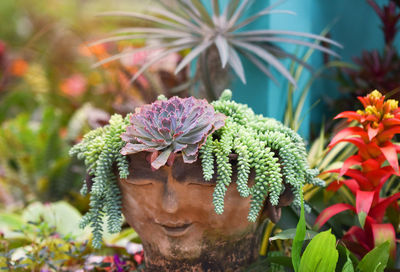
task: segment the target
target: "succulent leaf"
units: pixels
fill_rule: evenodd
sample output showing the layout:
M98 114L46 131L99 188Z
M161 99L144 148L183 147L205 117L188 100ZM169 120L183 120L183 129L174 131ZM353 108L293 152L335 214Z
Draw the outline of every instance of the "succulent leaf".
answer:
M151 165L154 169L158 169L167 163L172 164L176 153L182 152L184 163L192 163L197 160L199 149L205 142L208 136L224 125L225 116L221 113L216 113L213 107L205 100L196 99L192 97L188 98L183 98L173 97L168 100L159 100L150 105L145 105L135 111L137 112L131 116L130 121L131 125L127 127L126 132L121 135L122 140L127 142L126 146L121 150L121 154L126 155L145 151L153 153L153 159ZM155 152L162 152L155 157Z

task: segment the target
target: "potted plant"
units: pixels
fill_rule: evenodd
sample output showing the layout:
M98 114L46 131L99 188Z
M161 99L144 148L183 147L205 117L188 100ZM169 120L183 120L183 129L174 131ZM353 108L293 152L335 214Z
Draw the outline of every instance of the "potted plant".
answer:
M267 217L275 221L280 217L280 206L288 205L293 201L294 205L300 205L300 191L305 183L322 185L322 181L314 177L319 173L308 167L304 142L299 135L276 120L255 114L248 106L231 101L231 92L226 90L218 100L211 103L193 98L162 98L150 105L145 105L125 117L113 114L109 125L92 131L85 135L82 141L71 149L71 154L85 160L88 176L83 185L82 193L90 193L90 209L83 218L81 226L91 225L93 232L93 245L100 248L103 228L103 217L107 218L108 232L120 232L122 219L121 210L129 224L137 231L143 242L147 271L175 270L218 271L237 270L256 260L263 223Z

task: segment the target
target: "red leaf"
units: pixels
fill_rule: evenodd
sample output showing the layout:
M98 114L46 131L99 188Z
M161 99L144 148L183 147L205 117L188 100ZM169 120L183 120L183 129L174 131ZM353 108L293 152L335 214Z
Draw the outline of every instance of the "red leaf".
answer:
M368 136L370 141L377 135L379 131L379 127L377 128L372 128L369 123L367 126L367 130Z
M364 191L358 190L356 194L356 211L357 213L364 212L367 214L369 213L374 195L375 192L373 191Z
M400 126L396 126L396 127L391 128L384 131L377 137L380 143L386 142L391 140L395 134L396 134L400 133Z
M382 162L379 162L383 160L384 162L385 158L382 156L381 155L382 159L372 159L372 158L362 162L362 170L365 172L373 171L374 170L379 169Z
M343 140L350 136L359 136L365 141L363 142L368 142L368 136L366 132L360 127L347 127L336 134L331 141L328 147L331 148L336 145L336 144L342 140Z
M352 179L349 179L341 181L347 186L354 195L356 195L357 190L359 190L359 186L357 182L355 181L357 180Z
M319 215L316 220L314 224L318 229L326 223L330 218L339 213L350 209L351 210L355 211L354 207L348 204L340 203L331 206L323 210Z
M390 165L391 165L395 172L399 172L399 168L396 150L396 148L391 142L387 142L385 145L380 147L380 149L386 158Z
M396 235L395 230L392 224L373 224L371 225L374 241L374 246L376 247L385 242L388 241L390 242L390 251L392 259L396 259L396 245L395 241L396 239Z
M340 170L339 177L343 176L346 171L352 166L357 165L361 165L362 161L362 158L358 155L355 155L351 156L345 160L341 169Z
M350 120L358 120L356 121L360 122L360 118L361 118L360 114L356 113L358 112L352 111L345 111L341 113L339 113L336 117L335 115L334 119L344 118L348 118Z
M357 255L360 259L366 254L373 248L373 242L371 237L361 228L357 226L352 226L349 230L341 239L349 250Z
M392 118L388 119L383 119L382 122L384 126L389 126L400 125L400 119L396 118Z
M366 172L365 171L365 175L364 175L375 188L385 182L394 172L392 168L393 167L387 166L374 170Z
M340 189L341 186L342 188L343 183L341 181L337 180L338 181L334 181L329 184L326 188L327 191L330 191L335 192Z
M352 169L348 169L344 175L345 175L352 178L357 181L358 184L361 189L366 190L370 190L374 188L370 182L360 170Z
M326 190L335 192L341 187L344 185L346 185L354 195L355 195L359 187L358 183L353 179L348 179L344 180L339 180L331 182L327 187Z
M356 194L356 210L359 220L361 226L364 227L366 217L368 214L370 210L374 196L375 192L373 191L364 191L358 190Z
M389 205L395 201L400 198L400 192L397 193L389 197L383 199L370 210L369 216L373 217L378 223L383 221L383 218L385 214L386 210Z

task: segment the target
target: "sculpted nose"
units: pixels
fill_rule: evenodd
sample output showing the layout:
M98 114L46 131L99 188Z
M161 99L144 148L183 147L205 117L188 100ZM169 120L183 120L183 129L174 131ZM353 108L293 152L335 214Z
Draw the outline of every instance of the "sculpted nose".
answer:
M177 194L175 190L168 184L166 184L165 187L162 198L162 208L165 212L170 213L175 213L178 209L178 203Z

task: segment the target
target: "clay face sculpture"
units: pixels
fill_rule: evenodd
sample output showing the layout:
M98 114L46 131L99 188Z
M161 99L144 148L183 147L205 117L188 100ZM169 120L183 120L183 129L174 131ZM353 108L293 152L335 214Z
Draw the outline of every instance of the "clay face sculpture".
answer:
M200 163L184 164L180 156L173 166L164 166L156 171L152 171L143 153L129 157L134 162L130 164L132 174L125 180L119 181L122 194L123 212L129 224L136 230L143 242L146 258L146 268L151 270L164 269L169 265L169 270L176 269L182 272L184 263L189 264L192 268L196 262L199 270L217 269L218 266L228 265L233 267L242 266L252 261L257 252L258 237L254 236L259 224L246 220L250 206L250 198L242 198L233 184L228 189L226 194L225 209L222 215L215 214L212 197L215 186L215 181L208 182L204 181ZM240 245L240 249L235 250L235 244ZM230 250L225 248L229 242ZM231 258L230 262L226 261Z
M262 218L256 222L250 222L246 220L250 207L250 197L244 198L239 195L235 183L228 187L225 198L225 209L222 215L215 214L212 197L215 186L215 180L208 182L204 180L200 163L185 164L180 156L172 166L164 166L156 171L152 171L144 153L140 153L130 157L130 177L119 182L122 195L122 210L128 223L136 230L142 240L145 252L146 270L151 271L171 270L184 271L189 268L198 271L217 271L236 270L250 264L257 256L260 238L260 225ZM262 216L264 218L270 214L278 220L277 209L266 209ZM291 193L283 197L281 204L288 205L294 197Z

